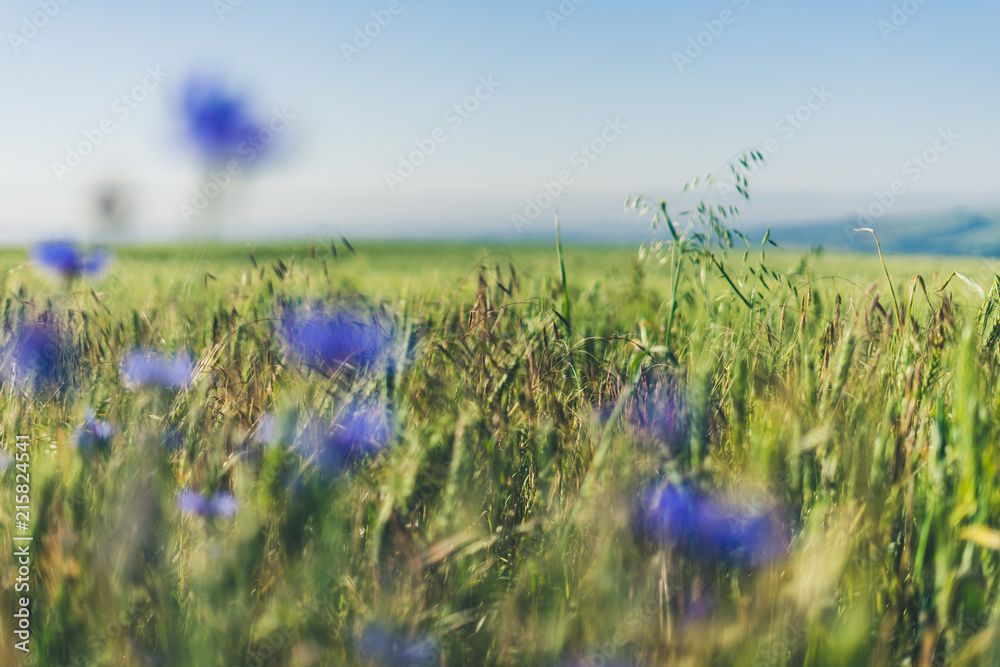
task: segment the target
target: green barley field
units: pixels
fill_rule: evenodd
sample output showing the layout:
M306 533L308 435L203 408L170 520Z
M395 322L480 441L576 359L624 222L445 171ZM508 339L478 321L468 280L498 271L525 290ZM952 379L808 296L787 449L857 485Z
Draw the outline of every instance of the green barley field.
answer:
M0 665L326 666L631 665L1000 665L1000 281L996 261L963 258L856 255L784 250L753 242L723 251L664 247L547 245L377 244L336 240L306 244L119 248L109 271L99 278L59 280L39 272L24 249L0 253L3 448ZM140 381L126 360L135 349L193 362L190 382Z

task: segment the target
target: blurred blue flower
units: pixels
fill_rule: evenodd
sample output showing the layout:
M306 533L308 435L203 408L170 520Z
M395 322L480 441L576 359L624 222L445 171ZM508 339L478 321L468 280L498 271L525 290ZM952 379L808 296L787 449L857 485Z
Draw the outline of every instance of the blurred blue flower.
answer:
M33 323L21 325L14 333L3 349L2 358L3 374L21 390L46 386L63 385L68 379L70 368L67 358L70 351L66 335L52 318L46 318Z
M223 162L236 158L242 151L246 152L249 146L256 145L263 126L252 119L246 100L225 90L219 83L191 77L187 83L184 94L183 109L188 134L204 157L209 160ZM259 152L260 146L253 149Z
M182 513L192 515L203 515L207 513L208 509L208 501L201 493L189 490L185 490L178 493L177 500L177 504Z
M73 441L77 448L89 452L96 450L106 451L110 445L114 430L110 423L97 419L93 409L88 409L85 416L84 423L74 432Z
M257 445L269 446L277 444L282 436L282 430L277 418L267 412L260 415L255 425L253 435L253 440Z
M433 667L441 664L439 651L434 641L428 638L410 639L395 635L380 625L369 625L362 633L358 645L359 651L365 659L390 667Z
M153 386L176 390L186 389L193 382L196 366L193 358L186 352L172 357L153 351L139 349L127 354L121 365L120 374L124 383L130 388Z
M345 365L357 367L368 365L378 358L386 348L389 338L374 316L346 309L340 309L330 312L304 312L294 315L284 323L284 335L290 349L302 364L320 370L336 370Z
M641 440L654 443L672 455L677 455L688 441L690 429L690 419L684 408L683 402L679 394L661 385L657 385L654 390L644 389L636 392L636 400L632 402L626 414L636 437Z
M67 241L54 241L40 244L33 248L31 255L32 261L49 271L57 274L67 281L87 275L100 275L110 263L111 256L107 251L100 249L88 252L84 251L74 244Z
M0 474L3 474L10 466L14 462L13 458L4 452L0 452Z
M749 505L738 506L716 496L710 496L682 485L664 484L643 494L638 511L638 528L648 539L661 544L687 544L702 557L755 566L767 563L783 554L788 546L787 530L779 513L772 507L756 508Z
M178 493L177 500L177 505L182 513L193 516L231 518L235 517L238 507L238 503L234 496L227 492L219 492L208 498L198 492L190 490L185 490Z
M387 445L391 434L389 413L383 406L351 408L343 413L336 423L329 427L325 427L315 422L308 427L300 441L299 448L307 462L316 464L324 471L334 473L380 453Z
M209 501L209 514L216 516L227 518L231 518L235 517L238 507L238 502L234 496L227 492L221 492L215 494Z

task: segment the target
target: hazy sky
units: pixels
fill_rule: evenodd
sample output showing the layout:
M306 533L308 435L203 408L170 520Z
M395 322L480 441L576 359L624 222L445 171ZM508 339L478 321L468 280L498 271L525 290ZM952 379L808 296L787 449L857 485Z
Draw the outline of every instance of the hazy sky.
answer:
M853 215L898 181L904 185L889 208L894 213L959 206L998 207L994 157L1000 144L1000 45L995 36L1000 7L994 0L881 2L877 0L714 0L710 2L575 0L369 0L350 2L291 0L6 0L0 7L0 87L6 92L0 110L0 230L7 238L81 230L94 222L94 186L121 182L131 192L133 216L145 229L168 233L216 224L254 234L336 229L358 236L485 235L518 237L512 215L529 221L528 229L552 225L543 183L565 191L561 214L566 228L616 233L638 225L621 207L627 194L675 198L682 184L699 173L718 170L744 148L768 149L768 166L752 179L754 203L746 212L750 221L828 220ZM205 211L184 222L182 205L192 203L205 171L186 146L177 113L179 91L192 72L216 77L249 96L264 121L277 110L287 118L269 159L256 162ZM88 134L102 141L69 172L56 167ZM911 160L924 154L933 164Z

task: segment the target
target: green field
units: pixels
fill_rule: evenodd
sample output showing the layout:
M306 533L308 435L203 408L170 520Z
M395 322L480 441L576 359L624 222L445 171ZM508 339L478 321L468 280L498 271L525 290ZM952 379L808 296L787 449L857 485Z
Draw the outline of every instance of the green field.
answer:
M0 253L3 331L2 430L7 456L16 458L16 436L27 436L30 465L30 656L17 650L18 566L13 547L2 549L1 665L392 665L868 665L997 664L1000 659L1000 418L1000 299L991 262L967 258L887 256L889 284L877 256L771 250L759 280L759 250L726 254L727 281L704 257L671 277L670 261L639 260L638 247L566 246L564 289L555 246L357 243L354 254L338 239L334 258L329 245L121 248L107 276L63 284L35 271L23 250ZM377 323L380 350L362 363L318 364L295 354L284 324L292 314L326 310ZM119 362L134 348L191 353L199 365L192 385L179 391L124 383ZM15 362L19 331L40 322L60 340L39 376L26 383ZM346 443L357 406L380 406L387 430L360 438L348 459L331 467L309 443ZM178 492L233 495L236 516L193 516L179 511ZM14 545L18 469L11 461L0 483L3 540ZM90 407L115 430L106 446L77 447L74 436Z

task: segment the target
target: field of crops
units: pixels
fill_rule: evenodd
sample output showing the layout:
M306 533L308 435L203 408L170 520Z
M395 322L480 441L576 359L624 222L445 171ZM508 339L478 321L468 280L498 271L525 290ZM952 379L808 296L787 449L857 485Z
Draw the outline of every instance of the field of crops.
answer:
M903 665L996 664L1000 659L1000 391L1000 302L992 262L966 259L864 256L780 250L681 255L670 248L564 247L565 277L553 247L343 243L309 245L120 249L104 276L53 278L22 250L0 253L1 495L0 664L257 666L672 665ZM29 614L30 659L18 649L21 608ZM24 590L17 548L31 547Z

